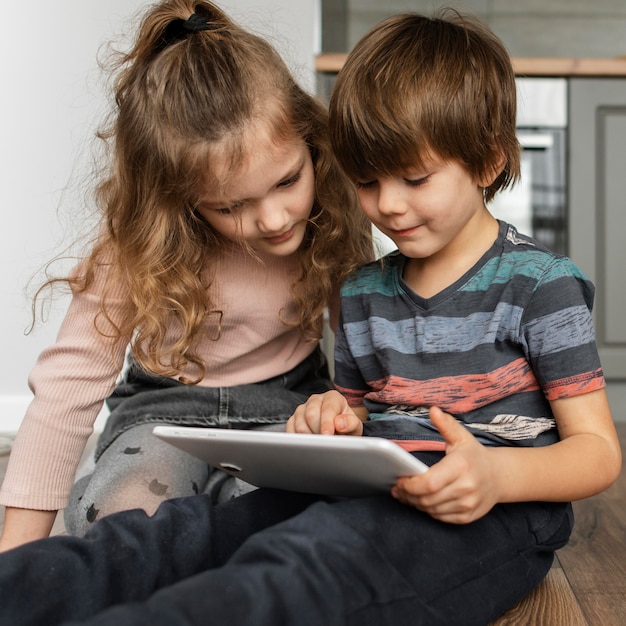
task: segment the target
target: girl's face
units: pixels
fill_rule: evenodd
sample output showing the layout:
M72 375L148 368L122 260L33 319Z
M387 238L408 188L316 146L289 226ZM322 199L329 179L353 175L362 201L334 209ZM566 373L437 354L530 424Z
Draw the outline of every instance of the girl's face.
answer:
M212 170L218 180L226 180L227 184L220 187L208 184L201 192L197 210L216 231L231 241L244 242L255 251L280 256L292 255L302 243L306 227L314 202L314 169L310 153L306 144L300 140L277 140L261 127L247 143L249 148L239 169L232 173L232 159L216 157L212 161Z

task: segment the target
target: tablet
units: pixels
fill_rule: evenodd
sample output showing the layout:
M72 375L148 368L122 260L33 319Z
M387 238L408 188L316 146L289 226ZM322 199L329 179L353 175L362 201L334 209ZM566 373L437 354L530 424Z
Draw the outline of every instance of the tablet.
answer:
M152 432L162 440L203 460L208 464L256 486L327 495L360 497L388 493L398 477L424 473L429 467L391 441L383 438L353 436L304 434L256 430L244 430L167 426L156 426Z

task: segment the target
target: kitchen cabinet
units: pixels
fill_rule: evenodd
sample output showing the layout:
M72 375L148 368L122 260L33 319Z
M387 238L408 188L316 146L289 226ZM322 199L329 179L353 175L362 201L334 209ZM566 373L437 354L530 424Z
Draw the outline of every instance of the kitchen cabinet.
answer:
M586 272L596 285L595 319L597 339L606 379L619 386L626 385L626 243L623 238L626 231L626 78L591 78L569 77L569 143L568 224L569 256Z

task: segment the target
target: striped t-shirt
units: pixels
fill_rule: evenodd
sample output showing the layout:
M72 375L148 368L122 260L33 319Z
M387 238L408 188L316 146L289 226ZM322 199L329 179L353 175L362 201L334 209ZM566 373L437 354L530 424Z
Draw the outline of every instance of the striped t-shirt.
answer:
M540 446L555 442L558 437L549 401L579 395L606 386L597 351L591 312L595 287L570 259L554 254L534 240L518 233L513 226L501 222L498 240L469 272L434 297L425 299L414 293L401 278L406 257L397 252L359 269L342 287L341 320L335 344L335 385L352 406L364 405L370 413L370 420L401 421L404 432L409 424L416 440L442 441L428 419L428 407L437 405L463 422L483 442L498 445ZM392 432L401 424L388 424Z

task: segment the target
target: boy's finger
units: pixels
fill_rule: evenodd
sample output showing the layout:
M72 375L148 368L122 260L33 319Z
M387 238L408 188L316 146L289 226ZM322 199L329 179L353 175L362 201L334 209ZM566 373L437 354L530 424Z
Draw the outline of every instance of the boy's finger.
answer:
M344 413L337 416L334 421L334 425L336 432L345 435L362 435L362 421L355 415L351 413Z
M431 407L429 415L431 421L446 441L448 445L459 443L472 436L459 421L449 414L446 413L437 407Z
M336 430L335 420L337 416L342 414L345 409L345 401L341 395L336 392L331 391L321 396L321 404L319 409L320 413L320 424L319 433L330 435L335 434Z
M335 421L336 413L324 412L326 413L322 413L320 421L320 434L329 435L334 435L336 430L335 425Z

